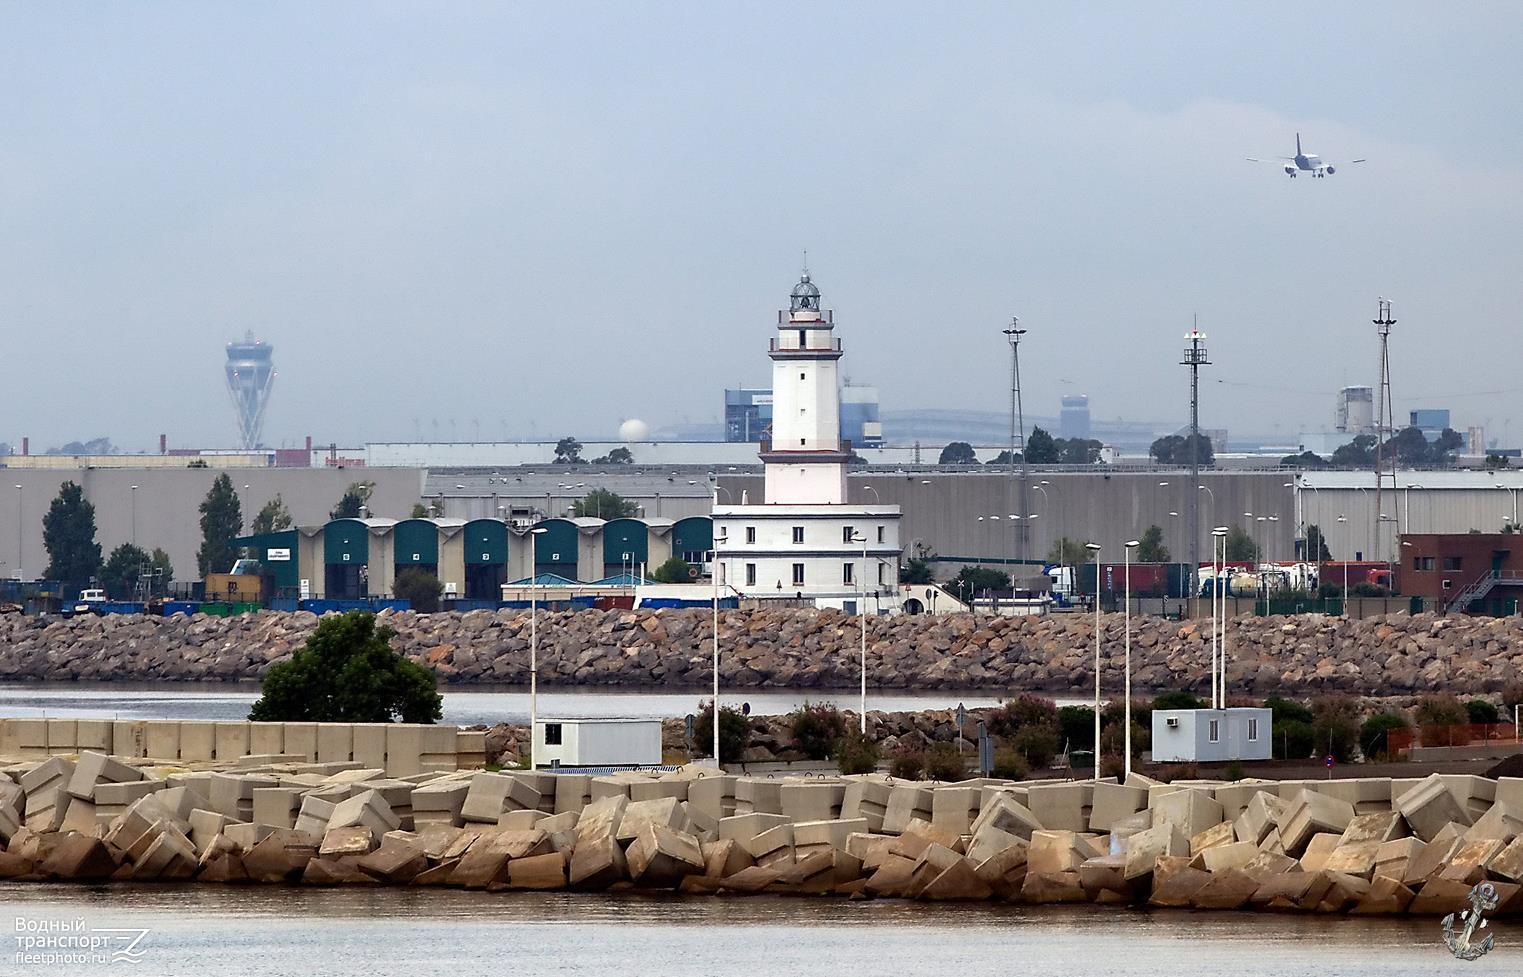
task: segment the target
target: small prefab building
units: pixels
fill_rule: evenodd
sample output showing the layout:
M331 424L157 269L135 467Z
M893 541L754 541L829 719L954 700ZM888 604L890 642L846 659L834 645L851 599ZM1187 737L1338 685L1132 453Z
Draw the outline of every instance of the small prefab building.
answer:
M1155 710L1152 714L1151 754L1153 762L1225 762L1237 760L1266 760L1272 757L1271 723L1272 711L1266 708L1227 708L1229 709Z
M662 758L662 725L659 719L590 718L586 719L537 719L534 730L534 755L538 767L643 767L660 765Z

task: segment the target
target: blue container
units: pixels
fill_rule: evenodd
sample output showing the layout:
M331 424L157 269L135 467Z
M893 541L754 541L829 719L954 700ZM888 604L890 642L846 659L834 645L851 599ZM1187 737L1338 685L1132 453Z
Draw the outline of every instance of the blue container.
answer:
M196 614L200 609L200 603L193 601L166 601L161 606L163 616L168 617L177 613L189 616Z

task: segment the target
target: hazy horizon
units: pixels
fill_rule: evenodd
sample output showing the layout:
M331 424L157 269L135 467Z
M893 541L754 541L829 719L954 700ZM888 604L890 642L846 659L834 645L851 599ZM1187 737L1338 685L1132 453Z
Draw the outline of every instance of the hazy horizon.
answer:
M234 446L237 427L223 383L224 345L250 330L273 345L277 376L263 438L270 445L378 440L600 437L631 416L657 427L719 418L723 387L769 385L766 345L805 251L846 350L843 375L878 387L884 411L932 407L1001 411L1008 402L1008 350L999 331L1019 314L1026 412L1054 416L1062 393L1088 392L1096 419L1183 420L1188 406L1181 338L1197 314L1214 363L1202 373L1202 426L1270 435L1330 427L1336 389L1376 381L1375 297L1393 299L1392 371L1396 410L1448 406L1456 428L1480 424L1506 445L1523 440L1523 390L1506 358L1523 301L1523 132L1515 123L1523 5L1344 4L1297 8L1219 3L1028 8L1002 5L776 4L754 9L702 5L270 4L248 7L166 3L127 6L11 5L0 11L0 55L13 97L0 107L0 316L12 338L4 440L45 448L104 435L129 453L170 445ZM1243 157L1289 155L1299 131L1306 149L1343 166L1329 179L1296 178Z

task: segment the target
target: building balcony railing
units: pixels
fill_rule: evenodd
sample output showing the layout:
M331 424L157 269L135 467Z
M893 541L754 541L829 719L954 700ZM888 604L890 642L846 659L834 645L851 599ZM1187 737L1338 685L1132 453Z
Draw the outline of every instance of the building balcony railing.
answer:
M769 341L769 352L802 353L825 352L842 352L842 343L840 339L835 339L824 345L798 346L781 344L778 339L774 338Z

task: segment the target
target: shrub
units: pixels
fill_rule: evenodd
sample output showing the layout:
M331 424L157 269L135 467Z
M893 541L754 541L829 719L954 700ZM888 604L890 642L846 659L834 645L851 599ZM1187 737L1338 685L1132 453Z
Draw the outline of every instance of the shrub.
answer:
M824 760L835 753L846 729L844 717L832 703L811 704L807 700L789 716L789 725L794 744L811 760Z
M1240 760L1234 760L1222 770L1222 778L1230 782L1234 782L1239 781L1245 778L1246 774L1245 768Z
M1470 724L1494 724L1500 722L1500 714L1497 706L1487 700L1479 699L1474 699L1464 702Z
M1155 697L1152 702L1152 709L1157 710L1189 710L1205 708L1206 702L1188 691L1179 690L1164 693Z
M1155 778L1165 783L1169 783L1178 780L1194 780L1199 778L1198 766L1194 763L1183 763L1165 767L1155 774Z
M1350 762L1360 741L1360 712L1357 702L1347 696L1327 696L1315 700L1312 704L1314 743L1318 753L1329 752L1340 762Z
M393 584L393 593L397 598L408 600L412 610L424 613L432 613L438 611L440 597L443 591L443 585L435 575L419 568L409 568L398 574Z
M1296 719L1273 723L1273 755L1278 759L1306 760L1311 757L1316 747L1316 733L1311 723Z
M889 765L889 775L895 778L906 780L922 780L925 764L924 754L918 751L903 750L897 752L891 757Z
M854 729L846 732L839 742L836 755L840 772L844 775L874 773L879 763L881 752L876 742L858 730Z
M1367 757L1390 756L1391 752L1387 734L1392 730L1409 728L1410 724L1403 716L1390 712L1382 712L1371 716L1362 725L1360 735L1361 748Z
M1050 766L1053 758L1061 748L1058 731L1053 727L1027 726L1016 733L1009 741L1012 749L1024 756L1033 769L1044 769Z
M1461 725L1469 722L1469 714L1463 702L1456 695L1445 693L1421 696L1414 710L1414 720L1419 727Z
M990 733L1002 737L1011 737L1023 727L1029 725L1049 726L1056 727L1058 723L1058 709L1051 700L1031 694L1022 694L1009 701L1003 706L993 711L987 719L987 727Z
M262 681L262 695L250 710L249 720L283 722L374 722L437 723L442 716L442 700L434 673L390 648L395 632L385 625L378 627L373 613L356 611L325 617L290 660L271 666Z
M1077 706L1065 706L1058 709L1058 721L1061 738L1069 750L1085 750L1092 749L1094 745L1094 711L1091 707Z
M1013 750L998 750L995 754L991 773L993 777L1009 780L1023 780L1030 774L1030 766L1024 757L1019 753Z
M1311 709L1298 702L1279 697L1270 697L1263 701L1263 707L1271 709L1273 722L1278 723L1285 721L1297 721L1309 724L1315 720Z
M1118 721L1110 725L1102 727L1101 746L1102 758L1109 757L1122 758L1124 754L1124 725ZM1139 759L1142 753L1150 747L1150 732L1135 720L1132 725L1132 757L1134 761Z
M752 731L751 721L738 708L724 705L720 710L719 743L722 764L740 762L749 744ZM707 757L712 755L713 733L713 704L711 700L702 703L694 725L694 755Z
M965 779L967 767L966 761L954 744L946 742L936 742L924 754L924 772L927 779L939 781L958 781Z

